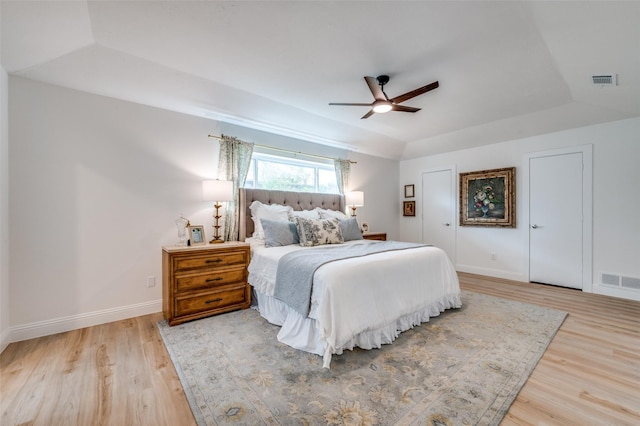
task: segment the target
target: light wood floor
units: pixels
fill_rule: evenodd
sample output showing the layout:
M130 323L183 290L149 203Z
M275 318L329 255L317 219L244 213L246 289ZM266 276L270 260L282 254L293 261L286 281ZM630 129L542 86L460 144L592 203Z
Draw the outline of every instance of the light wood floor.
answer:
M1 425L193 425L194 421L175 371L157 330L156 322L162 318L160 313L12 344L0 356L0 421ZM465 289L568 311L569 315L504 419L502 425L640 425L640 302L636 302L583 293L576 290L490 278L460 273L461 287Z

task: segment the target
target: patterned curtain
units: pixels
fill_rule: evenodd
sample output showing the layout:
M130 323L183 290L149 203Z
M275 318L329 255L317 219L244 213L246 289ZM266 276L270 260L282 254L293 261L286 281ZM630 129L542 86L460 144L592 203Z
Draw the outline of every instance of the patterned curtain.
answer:
M338 187L340 194L344 195L349 189L349 185L350 169L351 164L350 160L338 159L334 159L334 166L336 175L336 179Z
M239 189L244 185L249 170L254 144L241 141L234 137L222 135L220 143L220 149L218 169L218 178L222 180L233 180L233 185L234 197L233 201L228 202L225 216L224 231L223 238L227 241L237 241L239 234L239 205L238 201Z

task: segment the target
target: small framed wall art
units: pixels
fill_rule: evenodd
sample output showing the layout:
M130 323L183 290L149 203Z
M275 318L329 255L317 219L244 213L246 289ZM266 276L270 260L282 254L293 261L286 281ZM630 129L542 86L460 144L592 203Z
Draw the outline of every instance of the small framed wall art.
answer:
M200 245L205 244L205 238L204 227L199 225L197 226L189 226L189 231L190 245Z
M516 228L515 195L515 167L460 173L460 226L507 227Z
M414 189L414 185L412 184L408 185L405 185L404 188L404 197L407 198L413 198L415 195Z
M403 216L415 216L415 201L404 201L403 204Z

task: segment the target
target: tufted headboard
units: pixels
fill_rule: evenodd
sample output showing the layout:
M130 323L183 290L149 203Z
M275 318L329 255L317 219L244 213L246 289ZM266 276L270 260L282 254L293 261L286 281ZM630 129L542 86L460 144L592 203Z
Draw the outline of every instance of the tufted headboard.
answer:
M337 210L344 212L345 208L344 196L339 194L314 193L244 188L240 188L239 201L240 206L239 221L239 240L243 241L254 233L254 225L249 207L253 201L257 200L265 204L277 204L289 206L298 211L303 210L309 210L319 207L325 209Z

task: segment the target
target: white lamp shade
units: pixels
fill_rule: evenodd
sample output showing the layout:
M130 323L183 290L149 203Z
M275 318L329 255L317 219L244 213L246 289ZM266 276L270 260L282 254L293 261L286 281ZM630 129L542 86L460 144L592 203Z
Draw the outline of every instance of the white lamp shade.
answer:
M233 181L211 180L206 180L202 182L202 192L204 201L220 201L220 202L233 200Z
M348 192L345 196L345 202L347 206L364 206L364 195L363 191L350 191L352 192Z

